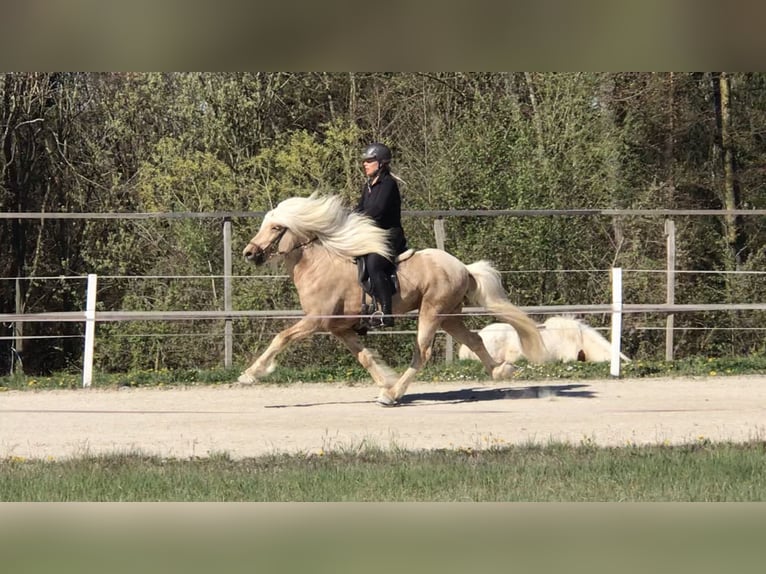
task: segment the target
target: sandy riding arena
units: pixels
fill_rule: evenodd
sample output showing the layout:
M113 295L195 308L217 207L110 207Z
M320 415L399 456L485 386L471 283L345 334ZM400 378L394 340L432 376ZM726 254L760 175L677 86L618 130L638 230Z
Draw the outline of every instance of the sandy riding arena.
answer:
M114 390L10 391L0 394L0 457L61 458L90 454L135 452L182 458L226 453L235 458L287 452L311 455L334 449L360 448L366 445L412 449L497 447L512 444L561 442L615 445L695 442L701 440L766 440L766 375L692 379L665 379L483 383L414 383L400 406L386 409L373 403L378 391L373 385L303 384L281 387L271 385L134 389Z

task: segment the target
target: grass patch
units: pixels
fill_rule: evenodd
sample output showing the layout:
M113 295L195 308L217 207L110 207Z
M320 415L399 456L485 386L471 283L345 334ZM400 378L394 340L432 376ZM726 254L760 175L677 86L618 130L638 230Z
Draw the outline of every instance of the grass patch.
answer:
M766 501L766 442L714 443L704 440L681 446L629 446L621 448L600 448L589 444L573 445L521 446L475 450L469 448L410 452L369 447L341 450L307 456L281 455L235 460L223 452L204 459L166 459L130 454L88 457L58 461L24 460L12 457L0 461L0 500L7 501L457 501L490 502L517 501Z
M702 376L710 377L766 373L766 357L756 357L722 358L694 357L675 361L636 361L623 365L622 372L625 378L673 377ZM138 371L123 373L96 373L92 385L97 388L136 387L182 385L206 385L227 384L235 382L243 369L242 365L228 369L189 369ZM352 365L291 367L278 366L272 374L261 381L266 384L289 384L299 382L370 382L369 374L359 365ZM515 380L578 379L582 380L610 377L608 363L560 363L533 365L522 360L517 363L522 368L516 373ZM433 361L419 373L418 381L486 381L488 377L480 363L473 361L457 361L451 364ZM50 376L27 376L22 374L0 377L0 390L58 389L81 388L81 373L58 373Z

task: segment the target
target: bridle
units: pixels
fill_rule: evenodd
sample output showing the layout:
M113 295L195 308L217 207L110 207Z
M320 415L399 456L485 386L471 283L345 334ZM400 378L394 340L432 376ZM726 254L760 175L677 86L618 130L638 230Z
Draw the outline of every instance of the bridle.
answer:
M283 227L279 233L275 237L267 246L263 251L269 252L273 247L277 247L275 250L275 254L279 254L278 247L278 244L286 233L288 229L287 227Z
M265 260L267 261L276 255L285 256L296 250L307 246L318 239L315 237L297 245L286 251L278 251L278 245L288 230L288 227L283 227L279 233L274 238L262 251L266 254ZM252 246L252 242L248 244Z
M281 252L277 250L275 253L277 255L284 256L296 250L308 246L318 239L315 237L311 239L299 244L294 246L287 251Z

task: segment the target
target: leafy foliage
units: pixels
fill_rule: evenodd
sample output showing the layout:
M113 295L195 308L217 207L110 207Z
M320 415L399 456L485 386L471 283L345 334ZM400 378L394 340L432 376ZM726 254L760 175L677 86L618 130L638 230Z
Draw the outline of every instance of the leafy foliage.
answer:
M355 201L362 179L357 153L367 141L384 141L394 149L394 171L402 178L404 210L619 208L727 209L724 160L734 156L739 208L765 207L763 127L766 116L765 75L760 73L726 74L731 84L731 150L721 136L720 73L277 73L4 73L0 77L0 206L4 211L153 212L266 211L284 198L319 190L341 194L350 205ZM100 275L99 305L108 310L222 309L222 222L208 219L1 220L0 224L1 312L16 312L17 276L21 311L28 312L82 310L85 296L82 282L56 278L96 272ZM445 221L447 249L466 262L488 257L501 270L512 301L524 305L600 303L610 300L606 270L614 264L642 272L626 273L625 300L640 302L664 301L665 225L659 217L452 217ZM99 325L98 368L116 372L143 369L213 367L221 362L218 322L160 323ZM763 270L766 232L760 217L694 217L677 218L677 269L706 271ZM721 356L763 352L762 314L696 314L676 315L678 356ZM26 340L18 352L29 374L79 369L82 327L78 324L26 323L24 335L63 337ZM765 300L760 275L678 274L676 302L740 302ZM276 269L258 276L235 256L234 309L297 308L296 293ZM626 352L641 360L661 356L663 315L625 317ZM288 351L281 362L353 362L335 341L319 336ZM279 327L278 320L237 321L236 354L247 358L264 347ZM406 217L405 226L411 246L434 246L433 223L430 218ZM378 338L383 355L404 362L410 355L409 338ZM233 220L235 252L255 233L258 217ZM0 372L10 372L13 340L0 340ZM742 238L742 253L732 253L729 238L733 225ZM199 275L208 279L132 278Z

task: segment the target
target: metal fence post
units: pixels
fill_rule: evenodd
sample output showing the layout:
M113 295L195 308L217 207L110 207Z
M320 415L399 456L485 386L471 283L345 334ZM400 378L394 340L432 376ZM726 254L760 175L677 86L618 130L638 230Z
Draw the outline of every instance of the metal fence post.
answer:
M444 251L445 249L445 237L446 237L444 225L444 221L441 217L434 220L434 231L437 248ZM445 337L445 363L452 363L454 358L454 347L452 335L446 334Z
M666 247L667 251L666 274L666 301L668 305L673 305L675 301L675 267L676 263L675 226L673 220L665 220ZM674 313L669 313L666 318L666 334L665 357L665 361L672 361L674 357Z
M224 310L228 312L232 311L232 226L231 219L226 217L223 222L224 276ZM225 349L224 358L224 365L226 369L232 367L233 347L233 328L231 318L226 318L224 325L224 345Z

